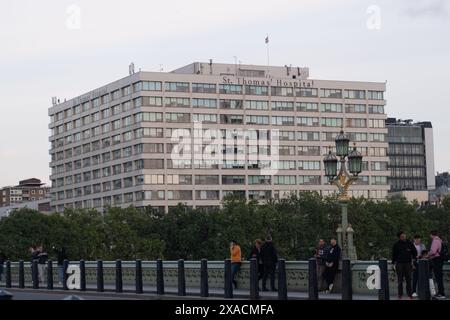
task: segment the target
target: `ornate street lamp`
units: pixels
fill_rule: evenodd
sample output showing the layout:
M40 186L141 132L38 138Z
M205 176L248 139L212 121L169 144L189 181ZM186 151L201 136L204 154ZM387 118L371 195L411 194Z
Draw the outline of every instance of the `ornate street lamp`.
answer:
M324 158L324 163L325 175L330 183L339 189L338 198L341 208L341 223L337 229L339 245L341 246L343 257L348 258L354 261L357 259L355 247L353 241L353 231L352 226L348 224L348 215L347 211L349 198L348 193L349 186L356 181L358 176L362 171L362 157L361 153L357 151L355 146L351 152L349 152L349 146L350 140L342 129L335 139L336 149L336 155L330 151ZM337 165L340 161L340 169L338 174L337 170ZM346 159L348 159L348 171L347 168L347 163Z

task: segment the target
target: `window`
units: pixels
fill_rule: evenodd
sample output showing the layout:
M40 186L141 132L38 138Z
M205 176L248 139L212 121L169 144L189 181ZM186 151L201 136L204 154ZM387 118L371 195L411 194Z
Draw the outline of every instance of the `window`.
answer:
M122 89L122 95L123 97L127 96L131 94L131 86L127 86L123 88Z
M112 136L112 145L116 145L121 143L121 135L120 134Z
M162 97L142 97L144 100L143 104L147 106L154 107L161 107L162 105Z
M342 127L343 119L341 118L321 118L321 125L327 127Z
M165 90L169 92L189 92L189 83L181 82L166 82L165 85Z
M345 112L348 113L366 113L366 105L356 104L346 104L345 107Z
M367 128L367 121L366 119L356 118L347 118L346 121L346 125L347 127L356 128Z
M388 163L386 162L376 161L372 161L371 164L371 170L374 171L387 171L388 169Z
M342 112L342 104L326 103L322 103L320 108L322 112L340 113Z
M170 97L166 97L165 100L165 106L168 107L185 107L189 108L190 106L190 99L188 98L180 98Z
M268 101L247 100L246 100L245 103L245 107L246 109L259 110L269 110Z
M272 116L272 125L285 126L294 126L295 124L295 122L294 117L290 116Z
M109 94L105 94L107 95L104 95L101 97L103 105L104 104L105 104L109 103L110 99L110 98Z
M132 118L133 117L129 116L127 117L126 117L122 119L123 123L123 127L130 126L132 123Z
M174 191L167 191L167 196L168 200L192 200L192 191L190 190L176 190Z
M369 127L372 128L384 128L385 126L385 120L383 119L369 119Z
M303 156L320 156L320 147L318 146L300 146L299 145L297 154Z
M279 101L276 101L272 102L272 110L283 111L294 111L294 106L293 102Z
M368 99L371 100L383 100L384 98L384 92L382 91L368 91Z
M142 82L135 83L134 86L134 90L135 92L144 91L162 91L162 84L161 82L147 81L140 81Z
M167 184L172 185L192 185L192 175L167 175Z
M372 181L371 181L372 183L370 184L375 185L386 185L387 183L387 177L385 176L372 176Z
M310 112L314 112L318 111L318 104L316 103L310 103L302 102L296 104L297 106L297 111Z
M112 154L113 160L116 160L121 158L121 149L116 150L112 151Z
M246 118L246 124L266 125L270 124L269 123L269 117L267 116L251 115L247 115Z
M319 132L309 132L306 131L302 132L297 132L296 136L298 141L319 141L320 139Z
M133 152L132 151L132 147L130 146L131 147L123 148L123 157L128 157L132 156Z
M194 109L195 108L217 108L217 100L213 99L202 99L194 98L192 101Z
M122 165L119 164L117 165L112 166L113 175L117 175L122 173Z
M124 188L128 188L133 187L133 179L132 177L128 177L123 179L123 184Z
M340 89L320 89L320 97L323 98L342 98L342 90Z
M298 161L298 169L301 170L320 170L320 161Z
M145 184L154 185L164 185L164 175L162 174L152 174L150 175L145 175Z
M295 131L277 131L279 132L275 132L274 138L283 141L295 141Z
M240 185L245 184L245 176L243 175L223 175L222 178L222 184L227 185Z
M190 118L190 114L186 113L167 113L166 112L165 117L166 122L177 123L187 123L191 122Z
M246 85L245 88L245 93L248 95L268 95L268 87L266 86L260 86L250 85Z
M368 133L361 133L349 132L348 135L350 139L350 141L364 141L364 142L368 141L367 134Z
M317 97L318 95L318 90L314 88L295 88L295 95L298 97Z
M298 178L298 183L301 185L320 185L321 183L321 178L320 176L312 175L300 175Z
M251 185L271 185L271 180L272 182L271 176L250 175L249 175L248 178L248 184Z
M384 106L380 105L369 105L369 113L374 114L384 114Z
M376 133L372 133L368 135L371 142L385 142L386 140L386 134Z
M193 117L193 122L212 123L217 123L217 115L215 114L194 114Z
M271 87L271 95L274 96L281 96L292 97L293 95L293 88L287 87Z
M223 124L243 124L243 116L241 115L227 115L224 114L220 115L220 123Z
M136 107L137 108L142 106L143 102L143 101L142 97L138 97L138 98L133 99L133 103L134 107ZM127 107L131 109L131 104Z
M274 178L274 184L277 185L295 185L296 183L296 176L292 175L275 175Z
M147 153L164 153L164 144L162 143L147 143L149 144L144 144L144 152Z
M221 99L219 103L219 107L222 109L242 109L243 107L243 101L241 100L229 100Z
M217 175L196 175L195 178L195 184L198 185L219 185L219 176Z
M220 84L219 87L219 93L222 94L236 94L240 95L243 94L243 90L242 85L224 84Z
M112 97L112 100L116 100L120 98L120 90L116 90L111 93Z
M120 129L121 125L121 121L120 119L112 122L112 126L113 130L116 130Z
M345 90L344 93L344 98L349 99L365 99L365 90Z
M219 200L220 198L219 193L220 193L219 191L211 190L204 190L206 191L200 190L196 190L195 193L196 200Z
M317 117L297 117L297 125L300 126L319 126L319 118Z
M216 84L197 83L193 83L192 86L192 91L195 93L216 93Z
M296 161L292 160L284 160L280 161L272 161L272 168L280 170L295 170L296 168ZM294 149L295 151L295 148Z

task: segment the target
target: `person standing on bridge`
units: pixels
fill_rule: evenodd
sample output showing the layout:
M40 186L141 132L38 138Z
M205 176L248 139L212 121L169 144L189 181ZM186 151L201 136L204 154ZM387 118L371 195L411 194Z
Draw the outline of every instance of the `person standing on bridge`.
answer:
M433 274L437 284L437 293L436 298L441 298L445 299L445 295L443 281L443 268L444 258L443 256L447 253L444 253L443 247L443 243L441 239L438 235L437 231L434 230L430 232L430 237L432 241L430 250L428 254L432 268L432 274Z
M38 268L39 282L42 283L44 282L45 277L46 265L48 258L48 254L43 250L43 246L41 244L37 249L38 255L37 253L38 261Z
M0 252L0 281L2 281L2 276L4 269L4 264L6 260L6 256L2 253L4 252Z
M341 249L337 243L337 241L334 237L330 240L330 244L325 260L325 267L324 276L326 283L327 288L326 291L327 293L331 293L332 289L333 289L335 277L338 270L340 258L341 258Z
M325 263L326 263L327 248L326 243L324 239L320 239L317 247L314 253L314 257L316 258L317 271L318 287L319 291L324 291L325 289L325 283L324 274L326 267Z
M414 261L413 280L413 292L412 296L417 298L418 273L418 259L422 259L422 255L425 249L426 249L425 245L421 242L421 236L419 235L415 235L414 238L414 245L416 249L417 253L417 257Z
M236 240L232 240L230 244L231 261L232 265L232 281L235 288L236 290L237 288L237 280L234 279L236 275L240 270L242 262L242 256L241 249Z
M392 251L392 263L394 267L397 274L398 282L398 298L402 300L403 292L403 279L405 279L406 285L407 294L412 300L413 298L412 294L411 277L412 271L414 267L413 264L414 261L417 257L417 251L413 243L406 238L406 234L400 230L397 235L399 239L394 245Z
M255 244L252 249L249 255L247 260L249 260L249 261L254 258L257 260L258 270L258 281L262 279L263 273L263 269L264 267L262 263L261 256L261 252L262 242L260 239L256 239L255 242Z
M278 262L278 257L277 252L272 240L272 236L266 236L266 240L261 249L261 257L263 265L264 271L263 273L262 288L263 291L268 291L267 286L266 288L267 278L270 276L271 291L277 291L275 284L275 274L276 266Z
M54 250L57 256L58 273L59 279L59 284L62 284L64 280L64 260L68 260L68 258L65 247L61 247L60 249L53 247Z

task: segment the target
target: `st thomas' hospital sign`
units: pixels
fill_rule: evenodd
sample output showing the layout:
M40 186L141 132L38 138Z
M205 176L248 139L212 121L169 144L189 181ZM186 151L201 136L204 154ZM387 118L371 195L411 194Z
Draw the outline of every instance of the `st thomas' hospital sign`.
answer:
M299 88L312 88L314 84L314 80L296 80L294 79L290 80L269 78L267 79L256 79L240 77L235 78L231 78L227 76L222 76L222 83L225 84L249 85L270 86L284 87Z

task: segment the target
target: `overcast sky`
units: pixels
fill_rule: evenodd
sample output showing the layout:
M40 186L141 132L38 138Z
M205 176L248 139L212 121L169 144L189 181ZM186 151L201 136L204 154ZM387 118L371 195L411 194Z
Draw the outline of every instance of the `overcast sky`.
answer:
M0 0L0 186L17 184L20 179L36 177L48 182L49 171L48 112L52 96L69 99L127 75L129 62L146 71L169 71L194 61L207 61L211 58L217 62L234 63L234 57L246 64L266 64L267 60L264 38L270 34L270 60L273 65L309 66L312 79L387 81L387 112L389 116L420 121L431 120L434 128L436 171L450 171L450 6L447 0L275 0L229 0L225 1L191 0L169 0L161 1L139 0L116 1L96 0L92 1L40 0Z

